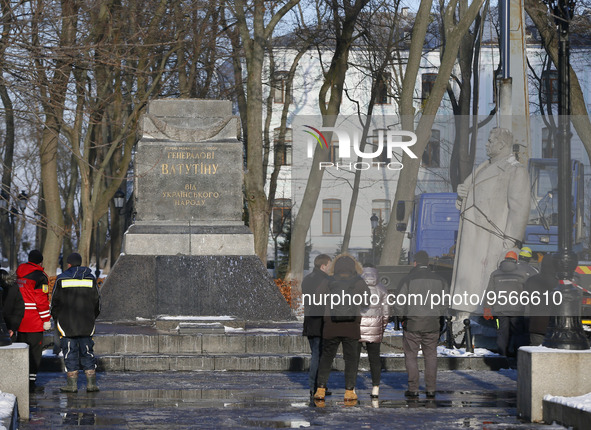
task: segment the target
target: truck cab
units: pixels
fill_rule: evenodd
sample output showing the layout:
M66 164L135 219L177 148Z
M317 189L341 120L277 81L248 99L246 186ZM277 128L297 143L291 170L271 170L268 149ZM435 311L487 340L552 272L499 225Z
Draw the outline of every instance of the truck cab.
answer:
M415 197L410 222L411 227L409 235L410 243L408 255L409 263L414 262L414 255L420 250L426 251L432 259L437 260L442 264L453 265L453 261L460 219L460 212L456 207L457 193L423 193Z

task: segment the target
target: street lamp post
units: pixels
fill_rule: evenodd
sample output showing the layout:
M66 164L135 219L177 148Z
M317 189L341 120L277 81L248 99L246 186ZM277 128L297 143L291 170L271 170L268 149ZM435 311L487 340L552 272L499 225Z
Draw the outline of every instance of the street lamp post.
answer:
M18 212L17 208L13 204L10 208L10 220L11 230L10 253L10 268L12 272L16 271L17 267L17 259L15 231L16 215Z
M372 263L375 264L375 257L376 237L376 231L379 223L379 219L376 215L375 213L370 217L370 221L372 230Z
M101 225L100 219L97 223L95 231L95 252L96 264L95 277L98 281L99 278L100 272L100 248L99 239L100 223Z
M576 350L589 349L589 343L583 331L580 316L582 293L571 282L574 276L574 271L578 263L577 255L572 251L572 212L571 193L572 185L570 141L571 137L570 122L570 76L569 51L569 27L573 14L575 4L574 0L550 0L549 4L554 16L559 35L558 69L559 91L557 140L558 144L558 178L559 200L558 223L558 252L554 255L556 268L559 284L556 289L562 299L556 315L550 317L550 324L543 345L550 348Z
M114 195L113 200L115 208L118 209L119 214L121 214L120 212L123 207L124 207L125 201L125 196L124 192L120 189L118 189Z

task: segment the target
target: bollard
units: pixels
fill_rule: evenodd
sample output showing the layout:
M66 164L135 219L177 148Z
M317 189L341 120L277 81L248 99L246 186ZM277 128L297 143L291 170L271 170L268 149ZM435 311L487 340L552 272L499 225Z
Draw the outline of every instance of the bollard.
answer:
M466 348L466 352L474 353L474 348L472 340L471 329L471 325L470 318L469 320L468 318L464 320L465 332L464 336Z
M446 323L446 348L450 349L454 349L455 343L453 332L452 318L451 316L447 316L445 317Z

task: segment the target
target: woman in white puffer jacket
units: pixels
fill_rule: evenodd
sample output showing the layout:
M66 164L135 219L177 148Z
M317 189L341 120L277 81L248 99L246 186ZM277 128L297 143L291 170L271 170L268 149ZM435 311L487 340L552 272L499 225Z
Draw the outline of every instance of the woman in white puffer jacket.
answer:
M388 293L386 289L379 281L379 277L378 270L371 264L365 264L363 270L362 277L368 285L371 295L370 306L361 312L361 321L360 330L361 336L359 346L361 348L364 342L367 350L373 387L371 395L372 398L377 398L379 394L379 387L381 375L381 367L380 347L385 329L389 319L389 308L386 297Z

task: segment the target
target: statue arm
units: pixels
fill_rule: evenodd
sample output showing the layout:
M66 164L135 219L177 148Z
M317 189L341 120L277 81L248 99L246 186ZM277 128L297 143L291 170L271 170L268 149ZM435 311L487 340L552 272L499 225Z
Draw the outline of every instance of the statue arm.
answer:
M473 185L473 178L476 178L480 172L482 170L489 166L491 163L487 161L482 163L465 179L463 183L458 185L457 190L458 197L455 204L457 209L461 210L462 205L470 190Z

